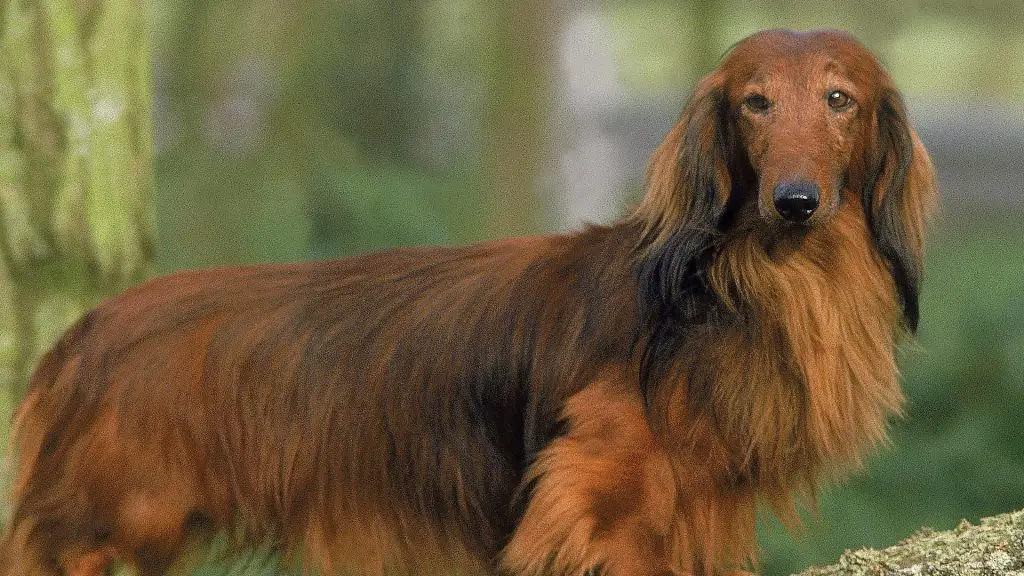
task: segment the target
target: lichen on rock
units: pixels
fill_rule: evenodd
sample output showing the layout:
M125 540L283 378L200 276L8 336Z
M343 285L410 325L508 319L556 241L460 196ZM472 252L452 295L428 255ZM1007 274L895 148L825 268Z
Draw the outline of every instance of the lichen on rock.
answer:
M823 567L812 567L798 576L914 576L918 575L937 576L1024 576L1024 510L983 519L976 526L964 520L953 530L941 532L925 528L904 541L884 550L863 549L845 552L834 565Z

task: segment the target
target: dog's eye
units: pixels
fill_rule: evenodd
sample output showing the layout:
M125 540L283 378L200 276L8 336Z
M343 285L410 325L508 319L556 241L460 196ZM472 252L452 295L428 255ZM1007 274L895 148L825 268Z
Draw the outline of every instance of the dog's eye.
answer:
M827 99L828 104L833 110L840 111L847 109L852 103L852 99L845 93L839 90L834 90L828 94Z
M772 104L766 97L760 94L753 94L746 97L743 103L748 109L756 113L763 113L771 108Z

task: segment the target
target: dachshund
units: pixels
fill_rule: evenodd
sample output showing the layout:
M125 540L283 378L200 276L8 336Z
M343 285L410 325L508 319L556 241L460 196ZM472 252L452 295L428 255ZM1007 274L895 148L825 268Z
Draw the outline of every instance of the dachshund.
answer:
M787 524L799 524L800 508L812 503L816 485L857 469L866 450L885 440L889 419L902 411L895 351L917 328L925 226L938 197L933 168L888 74L870 52L845 32L769 30L740 41L699 85L650 163L643 198L631 213L611 225L592 225L572 233L507 239L460 247L414 247L319 262L179 272L135 287L88 312L40 361L16 417L13 443L18 455L12 513L2 544L7 574L97 576L119 562L147 576L166 573L198 530L228 532L239 547L268 543L298 568L316 573L666 576L724 574L756 567L755 513L764 502Z

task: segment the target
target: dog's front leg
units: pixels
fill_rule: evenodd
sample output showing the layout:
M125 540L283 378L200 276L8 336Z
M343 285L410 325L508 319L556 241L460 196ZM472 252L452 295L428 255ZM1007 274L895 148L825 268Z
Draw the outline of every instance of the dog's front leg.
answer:
M647 422L639 392L631 392L614 382L596 382L570 398L563 413L569 425L567 433L550 443L540 454L526 478L531 490L526 510L500 560L503 571L519 575L581 575L597 573L609 576L665 576L677 573L673 566L681 559L673 524L676 507L676 488L668 458L656 442Z

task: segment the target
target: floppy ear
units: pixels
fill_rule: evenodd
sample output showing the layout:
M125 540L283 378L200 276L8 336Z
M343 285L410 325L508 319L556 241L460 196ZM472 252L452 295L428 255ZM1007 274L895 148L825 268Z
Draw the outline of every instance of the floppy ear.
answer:
M934 170L927 152L908 120L902 99L895 89L889 88L882 93L876 114L877 134L875 149L868 153L874 158L870 163L874 177L867 180L864 201L869 223L879 251L890 265L903 308L905 326L912 332L916 331L919 319L918 296L923 272L924 232L925 222L937 203L937 190Z
M720 72L707 77L700 83L682 112L679 120L653 154L648 166L645 196L632 217L644 224L646 244L662 242L679 230L693 228L701 229L714 228L716 212L723 209L729 193L730 179L726 155L726 141L728 137L727 106Z
M729 169L729 138L728 106L719 72L703 80L682 113L680 119L654 153L649 164L645 197L630 219L642 229L640 245L640 280L648 298L671 310L684 291L693 261L707 247L718 230L731 190L732 180Z

